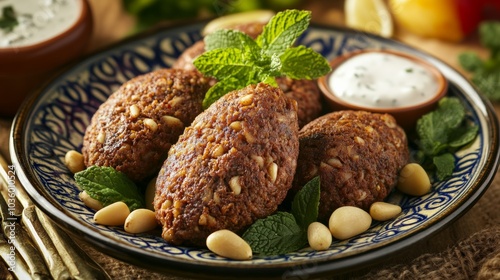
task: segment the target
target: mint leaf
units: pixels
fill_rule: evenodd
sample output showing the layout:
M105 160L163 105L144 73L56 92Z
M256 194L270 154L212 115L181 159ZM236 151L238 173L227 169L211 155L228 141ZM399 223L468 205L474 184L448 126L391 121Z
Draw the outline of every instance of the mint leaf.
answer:
M223 49L214 49L201 55L194 61L194 65L202 72L205 74L216 78L222 80L228 77L232 77L239 79L247 80L249 73L254 73L254 64L242 50L235 48L227 48Z
M500 101L500 90L498 90L500 86L500 21L483 21L479 26L479 35L481 43L484 47L488 48L490 52L489 58L483 60L476 54L472 52L465 52L459 56L459 61L462 67L467 71L472 72L472 76L471 80L487 98L493 101Z
M330 66L328 62L319 54L310 48L303 46L299 46L295 48L291 48L286 50L281 57L282 65L282 73L289 77L293 79L313 79L322 75L330 70Z
M487 98L494 101L500 101L500 70L488 70L484 67L476 70L475 71L471 79L472 81ZM500 67L500 62L498 66Z
M419 139L419 146L421 150L424 154L431 155L437 154L441 151L446 148L446 133L441 128L438 117L433 114L428 114L423 116L417 121L417 125L416 129Z
M320 178L317 176L311 180L296 194L292 203L292 213L280 212L262 219L257 220L242 236L244 240L248 242L253 251L266 255L273 255L286 253L303 248L307 243L307 229L310 223L316 221L318 214L318 209L320 197Z
M296 220L298 225L303 229L307 229L309 224L317 220L319 203L320 199L320 177L318 176L309 181L295 196L293 200L292 205L291 211Z
M439 180L443 180L448 177L451 176L455 167L455 160L454 156L450 153L446 153L435 157L433 158L433 162L436 168L436 175L438 179Z
M453 155L457 150L470 143L476 138L479 128L477 125L466 121L466 112L464 107L458 98L454 97L444 97L438 104L437 109L421 117L417 122L416 130L418 137L417 143L419 150L415 155L422 165L430 172L434 171L438 179L441 180L451 175L455 167L455 159Z
M480 24L479 29L480 40L482 45L488 48L493 51L492 57L495 57L500 50L500 23L496 21L485 21Z
M470 72L475 71L483 67L483 62L477 53L469 51L463 53L459 55L458 59L460 64L465 70L470 71Z
M449 139L450 136L453 132L463 121L465 117L465 109L458 98L450 97L441 99L435 111L429 113L421 117L417 122L416 130L420 141L420 147L423 152L429 155L435 155L444 150L448 147Z
M280 12L275 15L264 28L262 34L259 35L256 40L263 50L264 54L269 55L276 54L280 55L288 48L293 45L295 41L308 27L311 17L311 11L287 10L286 11Z
M437 117L441 118L441 125L446 129L452 129L458 127L462 122L465 116L466 112L464 107L459 99L455 97L448 97L440 100L438 104L438 108L433 112L430 113L437 115Z
M206 94L202 104L204 109L208 108L212 103L216 101L230 91L239 89L244 88L245 84L241 82L243 81L233 77L229 77L218 82L208 90Z
M122 173L111 167L91 166L85 170L75 173L74 177L77 185L87 192L91 197L101 202L105 206L118 201L122 201L129 206L130 211L144 207L144 202L143 198L139 192L137 187L134 182L129 179Z
M450 139L449 146L453 148L459 148L470 143L476 138L479 128L479 127L475 125L473 126L461 127L455 130L451 136L450 135Z
M205 46L205 50L209 51L220 48L232 48L241 49L250 48L249 51L255 52L259 52L260 48L253 39L246 34L240 31L236 30L219 30L207 35L204 39Z
M242 237L250 246L255 253L266 255L274 255L283 254L303 248L307 243L307 238L306 233L298 226L294 217L291 213L283 212L279 212L264 219L260 219L250 226L248 230L244 233Z

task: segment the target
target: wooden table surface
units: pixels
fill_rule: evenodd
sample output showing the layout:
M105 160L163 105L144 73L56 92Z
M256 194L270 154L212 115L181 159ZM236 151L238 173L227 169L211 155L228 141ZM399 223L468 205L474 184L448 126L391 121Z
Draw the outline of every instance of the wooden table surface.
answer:
M498 213L499 205L500 176L497 175L493 183L481 199L467 213L443 230L431 237L411 247L403 254L387 260L386 264L403 264L408 263L422 254L437 254L454 245L458 242L487 227L500 225L500 219ZM134 19L125 13L121 7L121 0L89 0L91 5L95 23L93 36L88 48L88 52L93 52L119 40L129 35L134 26ZM434 39L428 39L409 34L401 30L397 30L394 38L427 52L444 61L465 75L468 75L459 66L457 60L458 54L466 50L473 50L484 56L488 55L486 50L479 46L477 38L471 38L459 43L449 43ZM342 1L307 1L305 8L313 12L313 22L332 25L343 25ZM8 131L11 119L0 119L0 152L8 156L7 145ZM495 105L496 113L500 114L500 107ZM365 272L375 268L362 269Z

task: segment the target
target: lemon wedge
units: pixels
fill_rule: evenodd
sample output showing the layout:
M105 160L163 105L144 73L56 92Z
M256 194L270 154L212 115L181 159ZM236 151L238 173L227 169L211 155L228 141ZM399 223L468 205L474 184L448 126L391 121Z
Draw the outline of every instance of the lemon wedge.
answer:
M389 9L383 0L346 0L344 4L346 24L348 27L363 31L372 33L386 37L391 37L393 34L393 23Z
M207 23L207 24L202 31L202 35L205 36L217 30L221 29L228 28L235 25L248 23L255 22L267 23L275 14L275 12L270 10L256 10L252 11L226 15L216 18Z

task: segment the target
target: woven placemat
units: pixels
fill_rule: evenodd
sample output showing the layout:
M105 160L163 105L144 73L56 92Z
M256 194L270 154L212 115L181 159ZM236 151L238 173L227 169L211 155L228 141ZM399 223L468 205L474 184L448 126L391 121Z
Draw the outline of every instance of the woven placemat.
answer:
M398 265L386 267L379 270L372 271L359 279L363 279L450 279L458 280L461 279L500 279L500 226L495 226L476 233L443 252L438 254L425 254L420 256L407 265Z

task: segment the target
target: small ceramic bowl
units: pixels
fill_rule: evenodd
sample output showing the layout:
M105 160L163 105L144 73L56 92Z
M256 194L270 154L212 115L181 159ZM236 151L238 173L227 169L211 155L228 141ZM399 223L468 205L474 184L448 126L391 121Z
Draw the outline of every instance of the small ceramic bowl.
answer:
M388 113L395 117L398 124L408 131L413 129L418 119L423 115L434 109L438 101L447 93L448 83L443 74L434 66L420 58L409 54L391 50L375 50L363 50L351 52L337 57L330 62L333 71L318 79L318 84L331 110L363 110L378 113Z
M15 13L18 23L12 30L0 29L0 116L9 117L14 115L27 95L54 74L55 70L82 54L90 38L92 31L92 20L91 11L87 0L50 1L28 0L18 1L9 0L0 4L0 9L11 7Z

